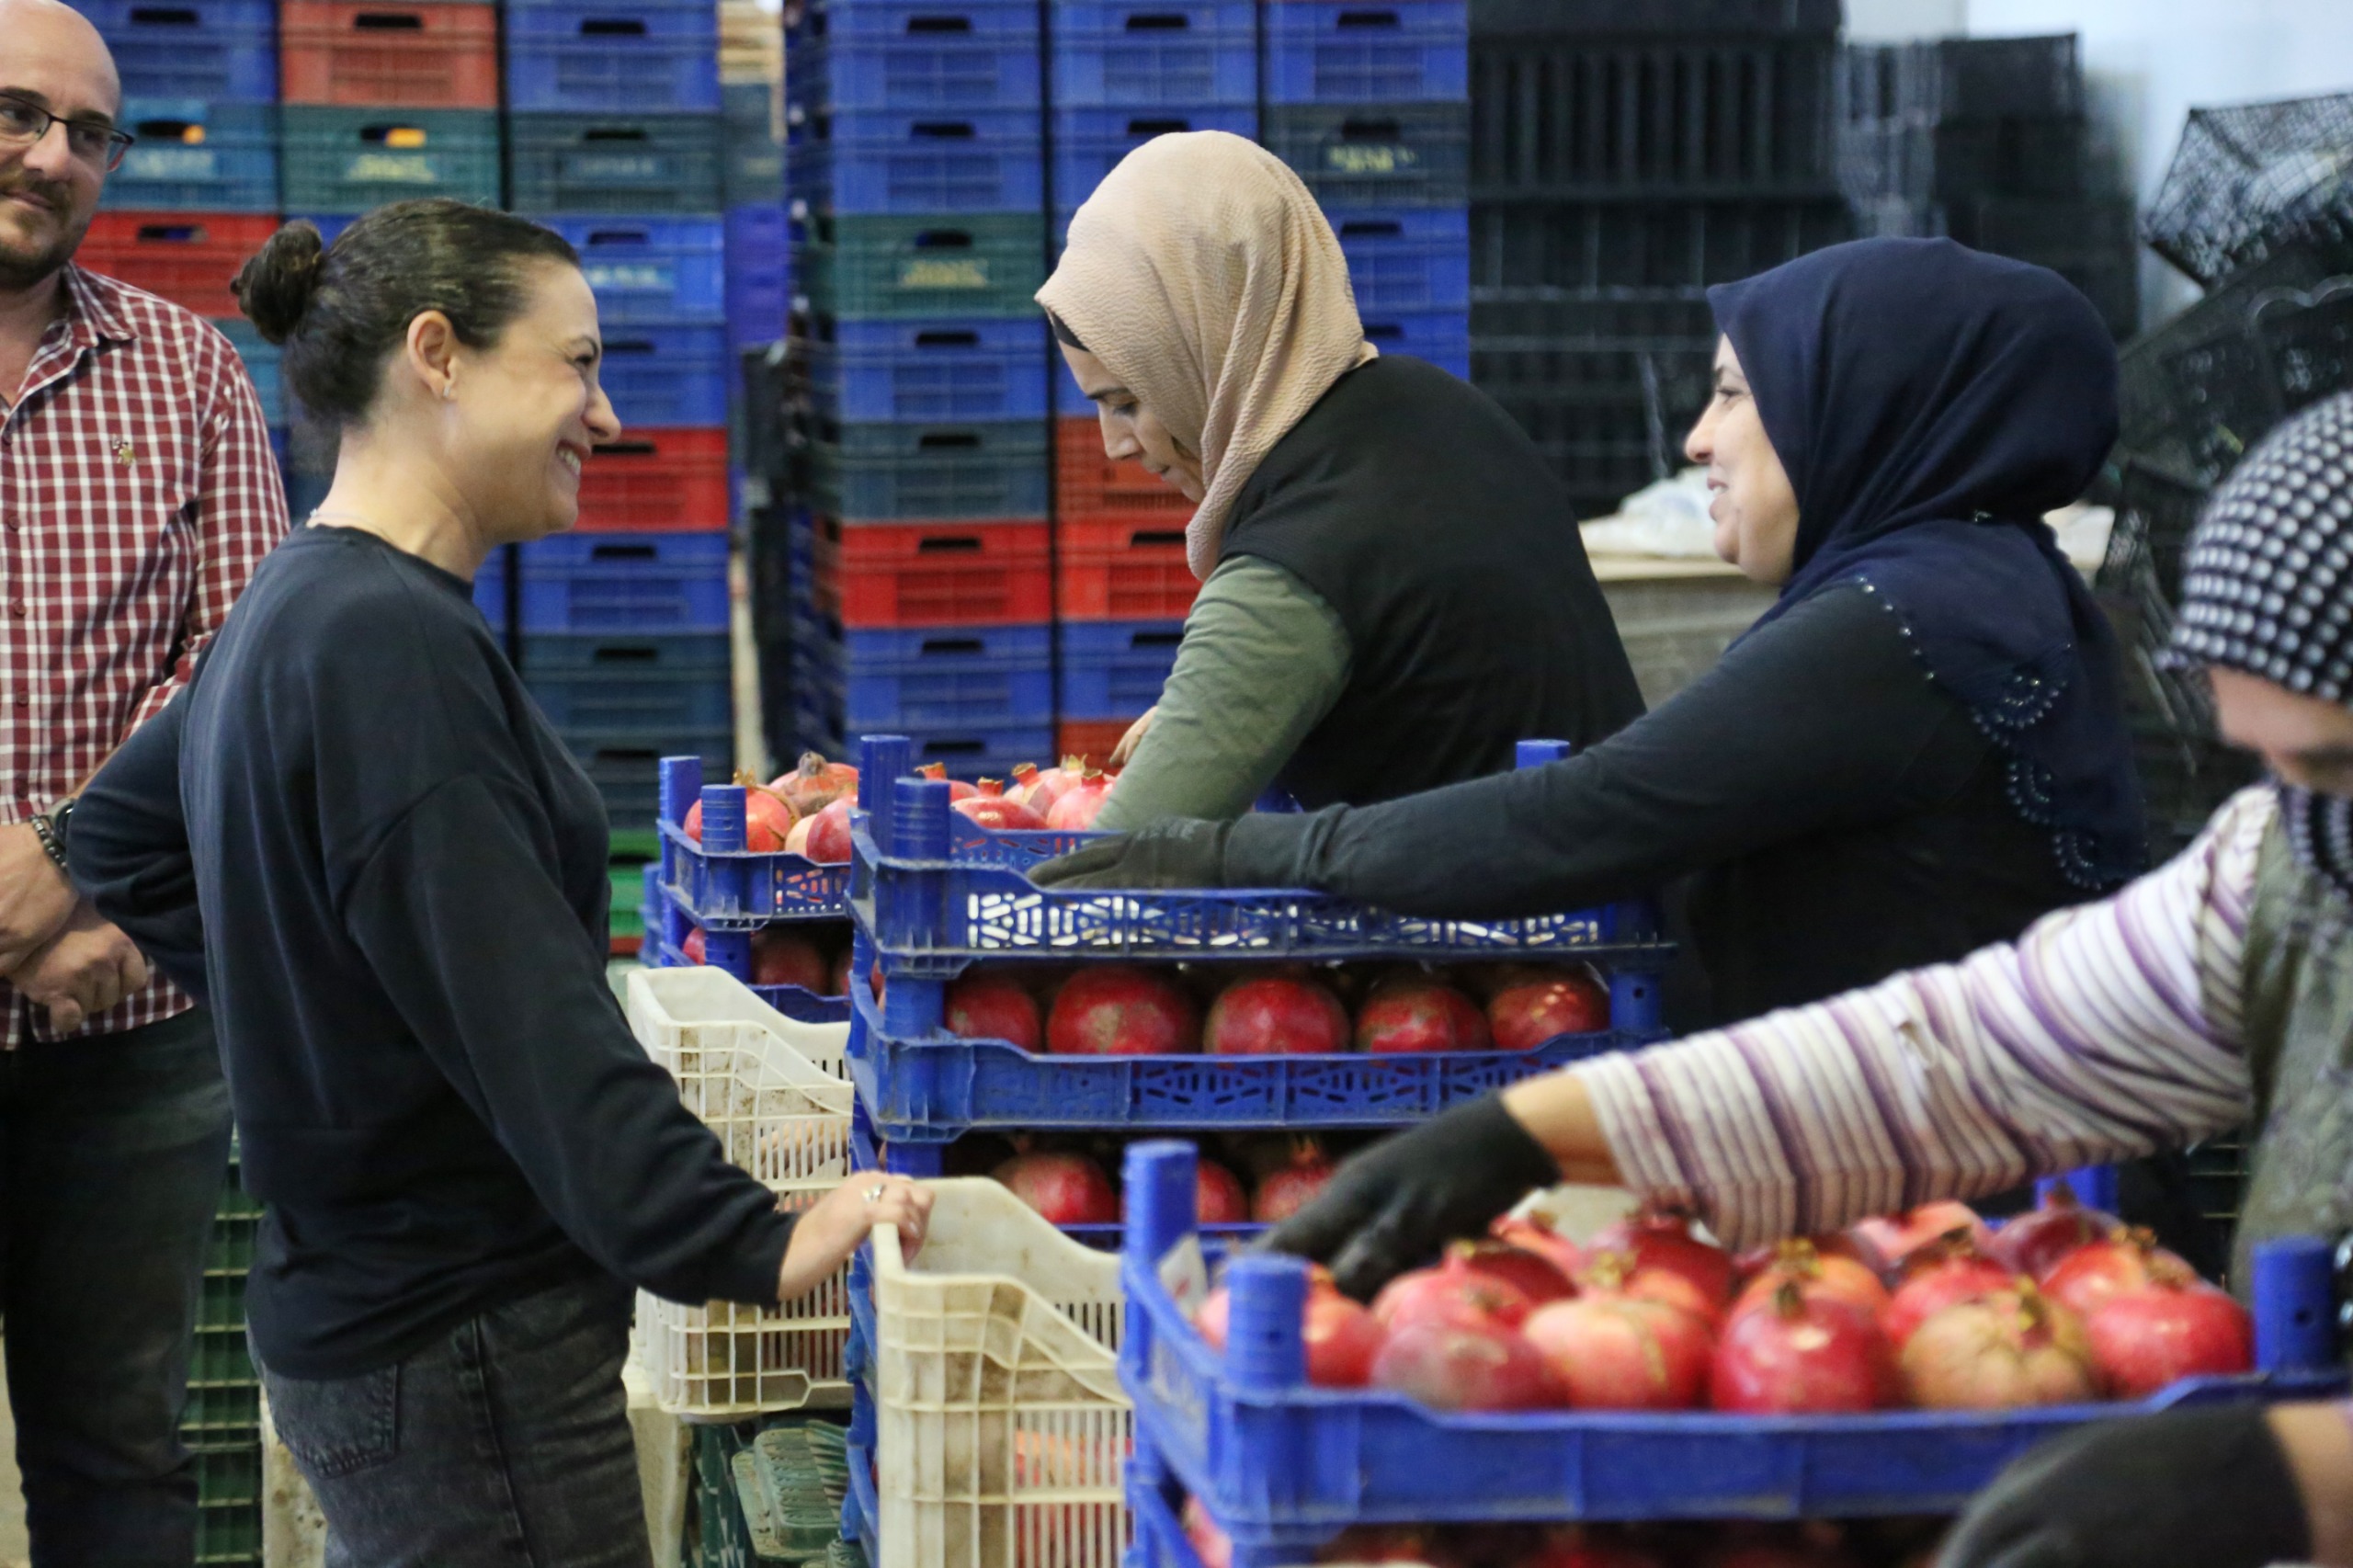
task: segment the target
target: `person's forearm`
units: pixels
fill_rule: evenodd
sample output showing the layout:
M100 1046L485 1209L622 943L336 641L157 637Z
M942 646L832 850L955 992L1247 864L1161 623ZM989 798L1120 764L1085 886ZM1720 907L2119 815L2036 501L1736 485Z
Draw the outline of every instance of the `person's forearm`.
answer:
M1503 1091L1505 1109L1560 1164L1563 1182L1604 1186L1623 1186L1624 1176L1608 1142L1591 1096L1584 1082L1573 1074L1562 1071L1526 1081Z
M2353 1568L2353 1402L2290 1403L2275 1407L2268 1415L2268 1425L2287 1455L2303 1499L2312 1539L2312 1562L2319 1568Z

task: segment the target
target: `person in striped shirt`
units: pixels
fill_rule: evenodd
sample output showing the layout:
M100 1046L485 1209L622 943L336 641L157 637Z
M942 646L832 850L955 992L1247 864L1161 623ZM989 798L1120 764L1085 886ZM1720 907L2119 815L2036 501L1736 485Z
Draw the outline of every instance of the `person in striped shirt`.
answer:
M2170 662L2210 678L2222 733L2266 761L2273 778L2228 801L2186 852L2104 901L2049 915L2011 944L1671 1044L1586 1062L1467 1105L1359 1154L1319 1200L1274 1234L1273 1245L1331 1263L1343 1289L1362 1296L1455 1234L1473 1233L1531 1187L1562 1180L1611 1184L1699 1214L1729 1246L1833 1230L1874 1213L2002 1191L2037 1176L2132 1158L2252 1123L2260 1130L2234 1248L2236 1279L2254 1242L2295 1233L2339 1240L2353 1231L2353 392L2317 404L2273 434L2219 492L2192 539ZM2353 1563L2353 1439L2340 1411L2183 1417L2071 1448L2000 1488L1947 1549L1945 1568L2252 1568L2280 1560Z

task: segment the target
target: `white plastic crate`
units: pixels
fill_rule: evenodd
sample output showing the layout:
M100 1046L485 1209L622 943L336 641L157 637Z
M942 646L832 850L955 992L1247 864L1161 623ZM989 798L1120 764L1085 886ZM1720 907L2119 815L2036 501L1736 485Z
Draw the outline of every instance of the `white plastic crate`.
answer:
M1073 1243L995 1181L951 1178L928 1184L937 1196L923 1249L912 1262L902 1258L895 1226L878 1226L873 1236L878 1568L1118 1568L1130 1532L1121 1479L1132 1432L1131 1408L1118 1381L1117 1355L1124 1317L1118 1256Z
M853 1094L846 1074L847 1025L808 1025L784 1017L722 971L699 969L635 971L629 976L627 1013L640 1043L678 1081L683 1103L719 1135L728 1157L791 1203L811 1202L851 1175L850 1114ZM685 1419L729 1421L814 1404L847 1405L850 1397L842 1358L850 1325L847 1266L809 1295L779 1308L725 1302L687 1306L640 1292L636 1315L644 1369L659 1408Z

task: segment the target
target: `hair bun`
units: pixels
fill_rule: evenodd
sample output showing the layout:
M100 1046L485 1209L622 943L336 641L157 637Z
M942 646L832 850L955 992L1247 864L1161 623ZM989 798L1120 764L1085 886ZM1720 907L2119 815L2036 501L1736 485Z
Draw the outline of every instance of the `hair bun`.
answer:
M282 225L256 255L244 264L232 286L244 313L271 345L281 344L296 330L319 289L326 248L319 230L311 222L300 221Z

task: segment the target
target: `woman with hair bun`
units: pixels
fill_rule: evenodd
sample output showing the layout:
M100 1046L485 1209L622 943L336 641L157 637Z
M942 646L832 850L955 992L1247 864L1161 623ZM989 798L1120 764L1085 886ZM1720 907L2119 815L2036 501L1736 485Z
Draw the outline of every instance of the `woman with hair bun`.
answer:
M324 505L265 562L179 699L119 751L81 799L70 849L76 881L166 971L215 1009L249 1190L267 1206L247 1297L250 1338L278 1431L317 1493L343 1563L642 1568L651 1561L621 1383L632 1285L679 1301L776 1304L826 1280L878 1220L919 1237L929 1199L901 1177L857 1176L795 1216L723 1153L628 1029L605 977L608 829L600 798L532 700L472 601L470 581L490 550L570 528L585 466L620 429L600 384L597 309L571 246L529 221L443 199L379 209L327 246L307 222L282 228L237 279L244 312L277 344L293 395L339 436L337 471Z

